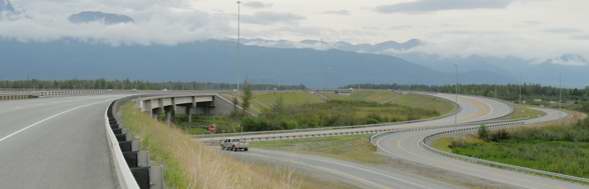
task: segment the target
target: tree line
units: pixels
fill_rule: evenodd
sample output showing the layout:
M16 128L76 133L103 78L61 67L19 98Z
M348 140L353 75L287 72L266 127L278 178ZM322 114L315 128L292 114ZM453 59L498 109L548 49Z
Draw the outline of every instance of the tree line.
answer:
M102 89L125 90L130 90L134 89L139 90L162 90L164 89L173 90L229 90L237 88L236 84L224 83L202 82L188 82L178 81L156 82L136 80L108 80L104 79L88 80L39 80L34 79L30 80L6 80L0 81L0 88L23 89ZM255 90L300 90L307 88L303 85L286 85L264 84L250 84L250 87Z
M469 84L465 85L458 85L458 93L461 94L482 96L493 97L513 101L518 101L520 97L520 90L522 100L532 100L536 98L540 98L546 100L557 100L562 92L563 99L577 101L585 101L589 100L589 87L583 88L561 88L549 86L545 86L538 84L526 84L518 85L514 84L502 85L480 84ZM341 87L343 88L366 89L379 89L402 90L428 91L432 92L451 93L456 93L456 85L443 85L439 86L427 85L412 85L390 84L354 84Z

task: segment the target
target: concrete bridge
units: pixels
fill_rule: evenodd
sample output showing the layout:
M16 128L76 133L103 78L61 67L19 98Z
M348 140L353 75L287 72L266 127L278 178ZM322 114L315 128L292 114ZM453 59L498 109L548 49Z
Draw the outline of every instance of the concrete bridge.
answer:
M150 112L153 118L159 118L160 114L164 114L165 120L169 123L174 122L177 113L181 114L188 115L188 121L192 122L192 115L228 115L234 110L234 104L220 95L215 93L206 94L202 93L198 94L187 94L169 95L146 97L138 100L138 105L143 112Z

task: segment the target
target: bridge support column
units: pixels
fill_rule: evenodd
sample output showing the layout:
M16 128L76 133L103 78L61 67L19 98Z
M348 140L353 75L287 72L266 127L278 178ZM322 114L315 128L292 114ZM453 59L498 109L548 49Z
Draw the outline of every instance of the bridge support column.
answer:
M160 116L158 115L162 115L160 114L162 113L166 114L167 113L164 106L163 107L163 103L162 99L158 99L158 103L159 107L155 110L157 110L156 119Z
M176 100L175 98L171 98L171 104L172 102L171 109L171 122L175 123L176 122L175 118L176 120L176 113L177 109Z
M187 116L189 124L190 123L192 123L192 116L193 112L192 114L193 107L191 106L185 106L185 115Z
M172 121L173 114L172 107L167 107L169 108L165 108L165 116L166 122L168 125L172 125L171 124L173 120Z

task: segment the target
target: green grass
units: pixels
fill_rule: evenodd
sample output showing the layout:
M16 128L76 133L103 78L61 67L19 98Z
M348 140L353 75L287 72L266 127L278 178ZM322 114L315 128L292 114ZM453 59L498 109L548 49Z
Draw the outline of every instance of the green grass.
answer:
M511 119L528 119L540 117L544 115L544 112L530 108L529 106L519 105L515 105L514 107L514 111L511 115Z
M239 124L239 120L228 116L193 116L193 122L189 124L187 116L183 115L179 115L176 119L177 123L177 126L185 130L187 133L195 135L204 134L208 134L208 125L215 124L217 128L217 133L230 133L239 132L240 130Z
M454 139L449 137L443 137L445 138L440 138L434 141L433 140L432 147L433 147L439 150L446 152L452 152L452 150L450 147L451 144Z
M142 149L150 151L150 158L165 165L165 170L164 175L167 188L174 188L185 189L189 188L200 189L210 188L229 189L261 189L290 188L297 189L301 185L295 177L289 172L280 169L266 168L240 162L198 142L195 142L192 136L177 128L157 121L139 110L134 103L128 103L121 107L123 125L140 141Z
M161 146L159 140L154 137L150 136L151 134L146 133L144 126L149 126L156 123L156 121L149 122L151 119L144 116L139 112L137 111L132 103L126 103L122 109L122 124L133 133L141 137L141 148L150 152L150 158L155 161L165 164L166 170L164 175L166 184L168 187L175 188L187 188L189 184L189 180L186 176L186 174L177 160Z
M282 98L285 106L297 106L309 104L319 103L323 102L320 96L312 94L306 91L293 91L291 92L275 92L255 93L252 102L252 108L258 112L269 109L279 98Z
M469 136L465 138L443 138L434 142L436 148L441 149L450 150L455 153L487 160L531 168L575 176L589 178L589 122L587 119L576 122L576 124L564 126L555 125L536 128L521 128L508 131L507 136L502 139L489 140L485 141L478 139L478 137ZM493 135L498 132L490 132Z
M348 96L327 92L317 94L305 91L259 92L255 92L252 101L250 110L257 115L243 120L239 120L227 117L194 117L194 123L186 123L185 118L179 118L178 126L185 128L186 132L193 134L207 134L206 126L210 124L216 124L220 133L240 132L240 124L244 126L244 131L282 130L338 126L346 126L393 122L431 118L444 115L454 110L455 106L449 101L429 96L410 93L400 93L387 90L356 90ZM235 93L222 93L225 97L231 99ZM275 108L278 102L282 103L280 110Z
M402 93L394 92L387 90L356 90L349 96L342 96L331 93L325 95L331 99L344 100L353 100L374 102L381 103L388 103L401 105L413 108L432 110L436 111L443 115L454 111L455 107L453 103L449 101L431 96L423 95L412 93Z
M319 138L297 139L293 140L273 141L255 142L251 144L252 147L265 149L280 150L325 156L348 161L352 161L364 163L377 164L383 163L387 159L376 153L376 147L369 142L369 135L356 135L352 136L339 136Z
M553 172L582 177L589 178L589 143L585 142L551 141L534 140L530 141L512 140L508 140L497 143L491 142L479 144L467 144L462 147L452 149L452 152L473 157L499 162Z
M242 120L241 124L246 131L281 130L290 129L313 128L335 126L346 126L394 122L423 119L439 116L439 113L431 110L413 108L400 105L387 103L383 104L372 102L348 100L347 101L339 100L330 100L324 103L320 103L297 106L291 106L279 108L275 108L270 111L265 111L256 117L250 117Z

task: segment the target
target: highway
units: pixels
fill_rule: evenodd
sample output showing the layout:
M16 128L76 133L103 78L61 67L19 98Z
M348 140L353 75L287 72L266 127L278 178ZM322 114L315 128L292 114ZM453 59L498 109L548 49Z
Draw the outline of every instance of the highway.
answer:
M383 127L392 127L400 129L415 128L433 128L440 127L440 129L404 132L393 132L377 138L375 142L384 155L388 156L396 162L405 162L401 164L417 167L408 170L422 169L426 171L407 171L407 169L382 168L337 160L330 158L284 152L253 149L251 153L246 153L237 156L246 159L257 158L269 162L286 164L308 172L328 174L340 181L363 188L469 188L480 183L485 187L496 188L587 188L587 186L549 178L504 170L466 162L445 157L426 150L419 144L425 137L437 132L456 128L447 128L448 125L452 125L455 120L459 123L464 123L496 119L509 115L513 110L509 105L492 99L468 96L459 96L458 103L461 109L455 116L449 116L441 119L428 121ZM525 121L526 124L543 122L562 118L567 115L556 110L546 109L539 109L547 113L543 117ZM448 174L455 178L450 181L438 178L444 176L432 176L432 173ZM454 101L456 96L445 94L432 94L439 97ZM457 180L468 180L463 183L457 182Z
M98 189L102 188L107 189L116 188L110 157L106 142L104 112L109 102L122 96L80 96L76 97L64 97L11 101L0 101L0 163L0 188L13 188L32 189L41 188L70 189L89 188Z

